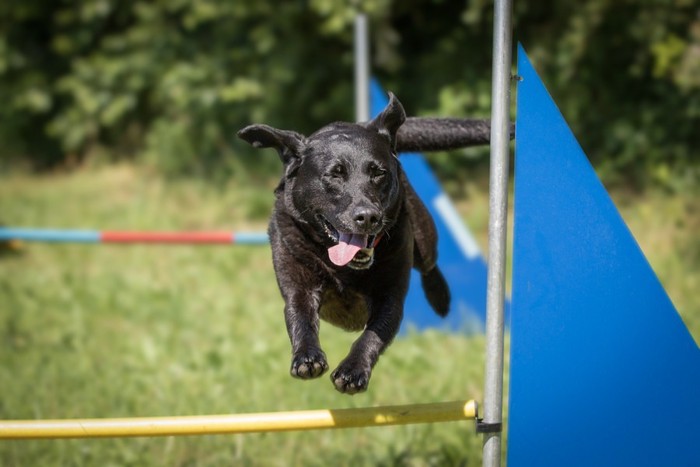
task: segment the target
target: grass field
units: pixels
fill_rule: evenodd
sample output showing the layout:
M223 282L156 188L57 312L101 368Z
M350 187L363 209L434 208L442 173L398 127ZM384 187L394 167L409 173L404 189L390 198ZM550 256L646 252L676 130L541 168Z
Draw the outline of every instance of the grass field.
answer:
M377 365L369 392L352 397L336 393L327 376L304 383L288 376L290 353L268 247L53 245L34 243L0 257L0 419L184 415L350 407L474 398L482 401L483 339L430 331L397 339ZM0 442L0 465L272 465L384 465L388 466L481 465L481 440L468 422L385 428L230 436ZM167 181L143 168L125 165L40 176L20 174L0 175L0 223L35 227L121 229L263 230L271 207L274 180L253 176L227 186L210 186L201 181ZM700 300L698 296L700 203L691 195L681 197L658 193L635 195L620 193L617 197L624 216L697 341L700 334ZM456 205L485 247L486 196L483 184L473 184L461 193ZM321 339L332 366L340 362L356 335L322 325Z

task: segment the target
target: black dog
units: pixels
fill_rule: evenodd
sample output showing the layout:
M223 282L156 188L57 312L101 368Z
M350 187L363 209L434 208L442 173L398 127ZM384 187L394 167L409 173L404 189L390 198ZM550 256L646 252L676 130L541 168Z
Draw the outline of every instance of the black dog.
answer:
M399 330L412 266L421 273L423 288L432 307L442 317L448 313L450 298L448 287L437 265L437 234L432 218L408 182L397 157L397 150L433 150L487 143L489 139L489 123L479 120L406 118L402 104L390 93L390 102L379 116L367 123L333 123L306 137L295 132L276 129L265 125L250 125L237 134L255 147L276 148L284 165L284 174L276 191L276 203L269 227L274 267L285 305L285 320L292 347L291 376L306 379L318 377L328 370L328 363L319 342L319 318L349 331L363 331L347 356L330 375L337 391L353 394L367 389L373 366Z

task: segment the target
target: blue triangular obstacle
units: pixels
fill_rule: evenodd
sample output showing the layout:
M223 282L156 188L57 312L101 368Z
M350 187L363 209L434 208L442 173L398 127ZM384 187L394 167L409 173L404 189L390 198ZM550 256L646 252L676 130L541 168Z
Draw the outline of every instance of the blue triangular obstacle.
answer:
M700 350L680 318L523 50L518 48L518 73L522 78L518 90L515 179L515 211L508 444L508 466L700 466L700 451L697 445L700 426Z
M472 333L483 332L485 323L487 270L485 261L473 236L463 222L422 155L415 153L404 153L400 155L401 165L413 187L430 212L437 226L439 240L438 245L438 264L449 285L452 296L452 306L445 320L436 315L426 300L420 284L420 276L416 271L412 271L411 283L404 310L405 315L402 327L402 333L409 327L419 330L434 328ZM374 117L381 112L388 103L387 95L376 80L372 80L370 89L371 113Z

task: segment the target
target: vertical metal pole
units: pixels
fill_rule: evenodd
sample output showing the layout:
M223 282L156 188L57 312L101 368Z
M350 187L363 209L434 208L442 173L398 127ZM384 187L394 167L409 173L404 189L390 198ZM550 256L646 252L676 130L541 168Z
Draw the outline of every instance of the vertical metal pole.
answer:
M355 99L356 121L361 122L370 120L369 99L369 45L367 19L365 13L358 13L355 19L354 34L355 79Z
M496 0L494 14L491 138L490 183L487 296L486 345L486 358L483 423L486 428L483 443L483 466L494 467L501 465L501 436L503 395L504 311L507 224L507 206L509 163L510 121L509 116L510 104L512 21L512 0Z

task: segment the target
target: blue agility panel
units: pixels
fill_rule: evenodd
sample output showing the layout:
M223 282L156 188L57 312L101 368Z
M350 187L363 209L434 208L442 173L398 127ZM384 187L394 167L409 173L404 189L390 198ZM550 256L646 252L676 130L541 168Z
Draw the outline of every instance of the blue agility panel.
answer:
M700 466L700 450L697 445L700 428L700 350L684 324L522 49L518 50L518 73L522 78L518 90L515 178L515 211L508 440L508 466Z
M464 224L423 157L419 154L406 153L400 155L401 164L411 184L434 218L438 232L438 264L449 285L452 296L452 305L448 316L443 319L436 315L426 300L420 284L420 276L416 271L412 271L411 283L405 306L405 315L402 333L409 327L421 330L428 328L435 328L472 333L483 332L485 320L487 271L485 262L477 244L472 235ZM387 95L376 80L372 80L370 89L371 113L374 117L381 112L388 103Z

